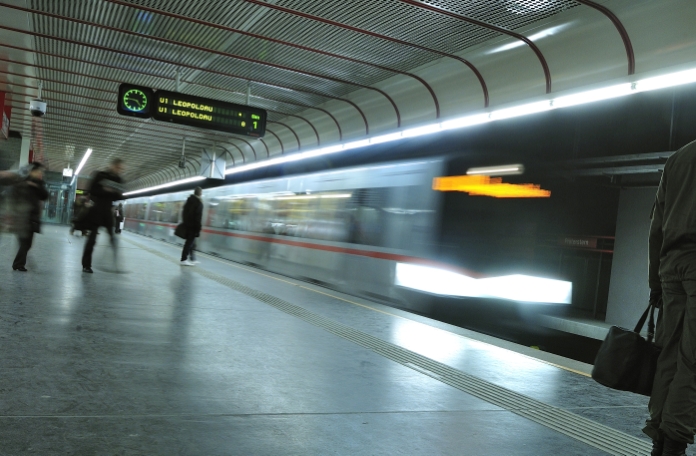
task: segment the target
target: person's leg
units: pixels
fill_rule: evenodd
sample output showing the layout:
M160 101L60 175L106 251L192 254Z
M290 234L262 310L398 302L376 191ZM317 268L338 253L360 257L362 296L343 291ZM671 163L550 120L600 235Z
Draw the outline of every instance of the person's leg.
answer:
M192 246L195 239L195 237L191 238L193 237L188 236L185 241L184 248L183 246L181 261L185 261L188 259L189 255L191 252Z
M196 243L196 236L192 237L190 249L189 253L190 259L191 261L195 261L195 253Z
M696 433L696 281L684 281L683 285L686 292L686 304L683 319L682 332L678 352L675 375L669 387L669 392L665 401L660 428L666 437L677 442L692 444Z
M94 227L90 229L88 239L87 239L83 253L82 262L83 268L91 269L92 260L92 255L99 227Z
M13 262L13 270L26 267L27 255L32 245L34 232L30 232L28 233L23 233L17 237L19 243L19 247L18 252Z
M687 299L687 295L681 282L666 282L662 284L663 298L663 303L660 316L660 323L657 328L655 342L662 350L658 359L657 368L649 404L650 419L646 421L646 426L642 431L656 441L663 440L663 434L660 428L663 418L663 412L670 389L671 384L677 371L677 360Z

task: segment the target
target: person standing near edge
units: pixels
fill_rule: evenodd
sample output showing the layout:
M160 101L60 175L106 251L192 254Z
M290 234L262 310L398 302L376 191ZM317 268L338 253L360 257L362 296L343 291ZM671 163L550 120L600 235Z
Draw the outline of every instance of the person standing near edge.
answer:
M653 439L653 456L684 456L687 445L693 443L696 430L696 140L683 147L669 158L665 166L655 201L649 239L649 281L651 302L657 304L662 300L660 317L658 322L655 342L661 349L649 405L650 418L642 431Z
M202 216L203 212L202 191L201 187L196 187L193 195L190 195L185 204L183 209L182 222L184 226L186 235L186 240L184 245L180 264L183 266L192 266L196 264L194 253L195 244L195 240L200 234L202 227ZM188 259L190 255L190 262Z
M105 227L110 237L111 246L116 253L116 239L113 232L114 219L112 210L113 202L123 198L122 189L122 180L121 175L124 170L124 160L117 158L111 161L109 168L105 171L101 171L94 174L89 191L93 204L89 212L88 217L87 225L90 231L84 250L82 260L83 272L88 273L94 273L91 267L92 263L92 255L98 232L100 227Z
M24 167L19 175L27 174L25 178L18 181L12 189L12 204L14 215L13 229L19 242L19 249L12 266L13 270L17 271L26 272L27 255L32 246L34 234L40 232L41 220L41 201L45 201L49 195L43 180L43 165L35 162Z

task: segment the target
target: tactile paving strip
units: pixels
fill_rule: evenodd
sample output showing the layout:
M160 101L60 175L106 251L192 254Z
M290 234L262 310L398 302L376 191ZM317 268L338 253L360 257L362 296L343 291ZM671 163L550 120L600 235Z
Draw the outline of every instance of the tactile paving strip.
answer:
M319 315L279 298L244 285L236 281L212 272L196 268L195 272L222 285L256 299L277 309L370 350L378 354L487 402L521 416L613 455L631 456L649 454L651 450L650 443L580 416L560 408L555 407L465 373L447 365ZM126 240L148 252L173 263L179 263L178 259L148 247L135 241L128 239Z

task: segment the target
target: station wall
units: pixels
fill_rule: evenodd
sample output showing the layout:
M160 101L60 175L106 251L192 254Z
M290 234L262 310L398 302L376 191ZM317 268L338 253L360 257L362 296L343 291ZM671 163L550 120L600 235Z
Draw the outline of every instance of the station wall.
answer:
M648 241L652 207L657 188L630 188L622 189L620 195L616 229L616 234L606 317L606 322L626 328L633 328L647 305L649 296L648 277Z

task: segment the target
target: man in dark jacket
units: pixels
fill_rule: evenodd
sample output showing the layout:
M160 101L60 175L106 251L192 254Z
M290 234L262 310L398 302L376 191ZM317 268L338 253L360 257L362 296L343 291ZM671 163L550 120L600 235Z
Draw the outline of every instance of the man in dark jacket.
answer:
M183 209L182 220L182 224L185 228L186 240L184 245L180 264L184 266L192 266L196 264L194 253L195 245L195 240L200 234L202 227L202 216L203 212L202 191L201 187L196 187L193 195L190 195L185 204Z
M83 272L88 273L94 273L91 267L93 249L96 242L96 238L100 227L105 227L110 237L110 241L115 253L116 251L116 241L113 231L114 219L112 210L113 202L123 198L122 187L123 180L120 176L124 170L124 164L123 160L117 158L112 161L109 169L95 173L93 176L89 191L93 204L88 216L87 225L90 232L84 250L82 260Z
M41 201L45 201L49 197L43 178L43 165L35 162L24 168L22 173L27 173L26 178L21 178L14 186L12 190L13 220L13 228L19 243L19 249L12 266L15 271L26 272L27 255L32 245L34 234L40 232L41 218Z
M656 343L661 349L649 405L650 418L643 431L654 440L653 455L673 456L684 455L687 445L691 443L696 432L696 141L683 147L667 160L656 197L649 239L649 284L651 291L650 299L654 303L662 302L661 315L656 334Z

